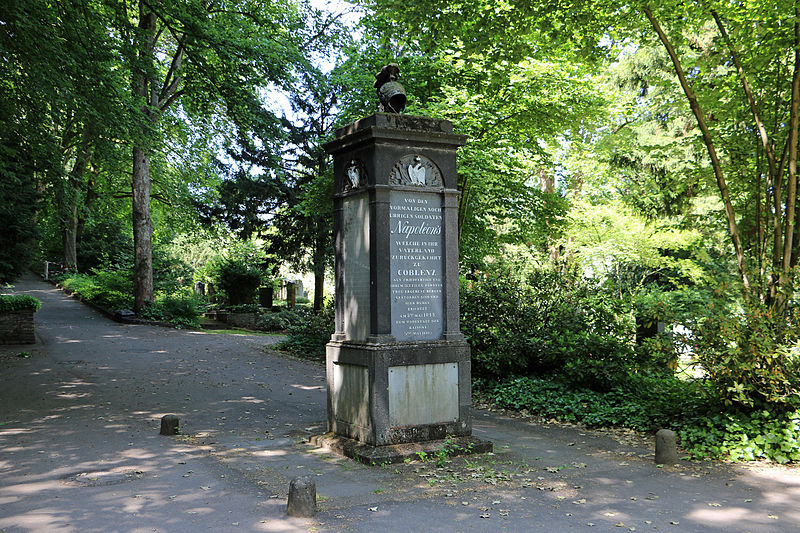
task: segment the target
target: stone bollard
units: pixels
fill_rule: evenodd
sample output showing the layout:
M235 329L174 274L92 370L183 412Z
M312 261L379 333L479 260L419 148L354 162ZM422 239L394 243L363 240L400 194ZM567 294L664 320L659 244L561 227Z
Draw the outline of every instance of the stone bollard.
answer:
M175 415L166 415L161 418L161 422L160 435L175 435L179 434L179 418Z
M293 479L290 483L286 514L290 516L308 518L315 516L317 511L316 500L316 490L315 483L311 476L301 476Z
M655 464L666 464L668 465L677 463L679 461L677 451L677 439L674 431L666 429L661 429L656 433L655 456Z

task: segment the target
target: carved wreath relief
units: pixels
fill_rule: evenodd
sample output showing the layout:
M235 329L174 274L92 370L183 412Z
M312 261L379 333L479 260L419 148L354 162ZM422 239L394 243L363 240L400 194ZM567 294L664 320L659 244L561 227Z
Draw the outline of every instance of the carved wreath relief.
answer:
M442 187L442 177L440 171L433 161L423 155L413 154L404 156L394 166L391 172L390 179L390 184L397 185L427 187Z
M346 179L343 188L345 191L359 188L365 181L366 177L366 171L363 164L360 160L352 159L346 169Z

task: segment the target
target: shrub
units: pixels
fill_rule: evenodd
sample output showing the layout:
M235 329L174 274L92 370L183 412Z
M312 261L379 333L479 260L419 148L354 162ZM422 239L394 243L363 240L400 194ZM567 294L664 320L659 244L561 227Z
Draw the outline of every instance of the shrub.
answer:
M101 270L97 269L91 274L65 273L60 279L61 286L96 304L111 310L132 307L133 301L133 288L132 272L125 270Z
M563 375L573 382L599 389L608 389L617 378L644 366L633 349L634 323L631 312L621 302L602 294L576 275L535 271L522 279L498 268L480 280L462 283L462 328L473 349L473 369L477 375L499 377L516 374Z
M696 356L719 395L728 403L750 408L759 403L776 403L800 407L800 315L796 309L787 316L780 315L760 303L747 305L740 315L711 311L694 330L696 341Z
M752 412L737 410L714 414L692 424L684 424L680 431L681 443L691 455L698 457L722 457L736 461L745 460L768 459L779 463L800 462L800 410L784 411L771 407L765 406Z
M524 409L539 416L570 422L579 422L591 426L619 426L639 430L650 430L665 427L675 427L679 422L695 418L710 410L713 402L701 384L684 382L677 379L636 375L632 375L624 382L605 392L575 386L563 379L518 377L496 382L480 382L475 386L499 406L514 409Z
M259 270L252 267L243 260L235 259L227 259L220 264L217 274L217 283L220 290L224 291L231 305L238 305L252 303L255 298L257 290L261 283L261 274Z
M245 304L235 305L228 307L228 311L234 313L257 313L259 310L259 305L250 303L252 304Z
M317 313L311 312L307 314L308 318L297 324L289 326L288 339L278 344L277 348L308 359L325 360L325 346L330 339L335 330L334 319L334 312L332 308L327 308Z
M187 292L170 295L160 295L143 310L141 316L146 319L151 320L168 322L179 327L189 327L196 328L200 327L199 321L201 301L193 294Z
M497 381L475 380L475 391L500 407L527 411L534 415L593 426L616 426L645 431L667 428L676 430L682 447L692 456L698 458L722 458L735 461L765 459L780 463L800 462L800 410L778 405L760 404L752 411L723 405L708 382L686 382L673 377L632 375L623 383L604 393L577 387L560 379L518 377Z
M259 329L263 329L267 331L276 331L287 330L291 327L300 325L309 320L314 315L310 310L303 308L296 308L294 309L284 309L278 312L272 313L267 313L260 316L257 321L256 325Z
M38 311L41 307L41 302L37 299L28 295L0 295L0 312L10 312L26 310Z

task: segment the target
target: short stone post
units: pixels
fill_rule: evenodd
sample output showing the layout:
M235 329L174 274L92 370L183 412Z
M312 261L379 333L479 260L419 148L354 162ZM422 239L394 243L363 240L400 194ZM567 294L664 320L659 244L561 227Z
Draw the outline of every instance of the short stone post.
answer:
M676 434L674 431L666 429L661 429L656 433L655 456L655 464L668 465L677 463L679 461L677 451L677 441Z
M308 518L315 516L317 511L316 500L316 490L315 483L311 476L306 475L294 478L290 483L286 514L290 516Z
M295 307L296 303L296 283L292 282L287 282L287 308L291 308Z
M161 422L160 435L175 435L179 434L179 418L175 415L166 415L161 418Z

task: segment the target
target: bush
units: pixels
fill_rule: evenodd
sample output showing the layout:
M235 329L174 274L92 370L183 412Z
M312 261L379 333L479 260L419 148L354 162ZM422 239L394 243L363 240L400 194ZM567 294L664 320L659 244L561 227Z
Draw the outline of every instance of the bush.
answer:
M523 279L499 268L479 280L462 283L462 328L472 347L474 373L487 378L529 374L546 375L560 374L572 382L606 391L618 378L647 366L647 361L639 360L633 346L635 324L629 308L619 301L600 293L579 276L552 272L533 271Z
M710 415L694 424L685 424L680 431L681 443L691 455L698 457L722 457L735 461L746 460L767 459L783 464L791 461L800 462L800 410L783 411L765 406L750 413L738 410Z
M728 403L750 408L759 403L774 403L800 407L800 313L795 309L787 317L777 314L762 304L749 304L740 315L711 311L694 330L696 341L696 355L718 395Z
M170 295L157 296L155 301L150 303L143 311L141 317L149 320L168 322L179 327L184 327L199 328L200 307L202 303L195 295L187 292L186 293Z
M123 270L115 271L98 270L92 275L72 273L65 274L59 281L62 287L76 293L85 299L110 310L125 308L131 308L133 303L132 290L132 273Z
M25 310L31 310L35 312L41 308L41 302L37 299L28 295L0 295L0 312L11 312Z
M239 305L229 306L227 310L232 313L257 313L259 310L259 306L256 304L243 304Z
M256 328L267 331L282 331L288 329L289 323L285 318L281 316L281 313L268 313L259 316L256 322Z
M268 331L280 331L287 330L291 327L299 325L310 319L311 313L307 310L302 311L289 309L284 309L280 311L268 313L262 315L257 319L256 327Z
M671 377L633 376L624 383L604 393L577 387L562 380L551 378L528 378L518 377L497 381L475 380L475 391L499 407L528 411L533 415L592 426L617 426L642 431L653 431L663 427L676 430L682 447L692 456L698 458L721 458L735 461L765 459L780 463L800 462L800 410L762 403L753 410L724 406L709 383L684 381Z
M255 298L257 289L261 284L261 274L259 270L252 267L243 260L237 259L226 259L219 267L217 274L217 284L219 289L225 292L227 296L229 304L234 305L238 305L252 303Z
M632 375L623 383L603 392L577 387L562 379L518 377L496 382L477 382L476 388L482 391L491 401L499 406L518 410L524 409L535 415L574 423L578 422L591 426L618 426L643 431L661 428L673 428L683 421L692 420L710 410L713 402L701 384L684 382L673 378L662 378Z
M308 359L325 360L325 347L335 330L334 317L334 310L329 307L317 313L311 312L306 313L307 318L299 323L292 325L288 328L288 339L278 344L277 348Z

